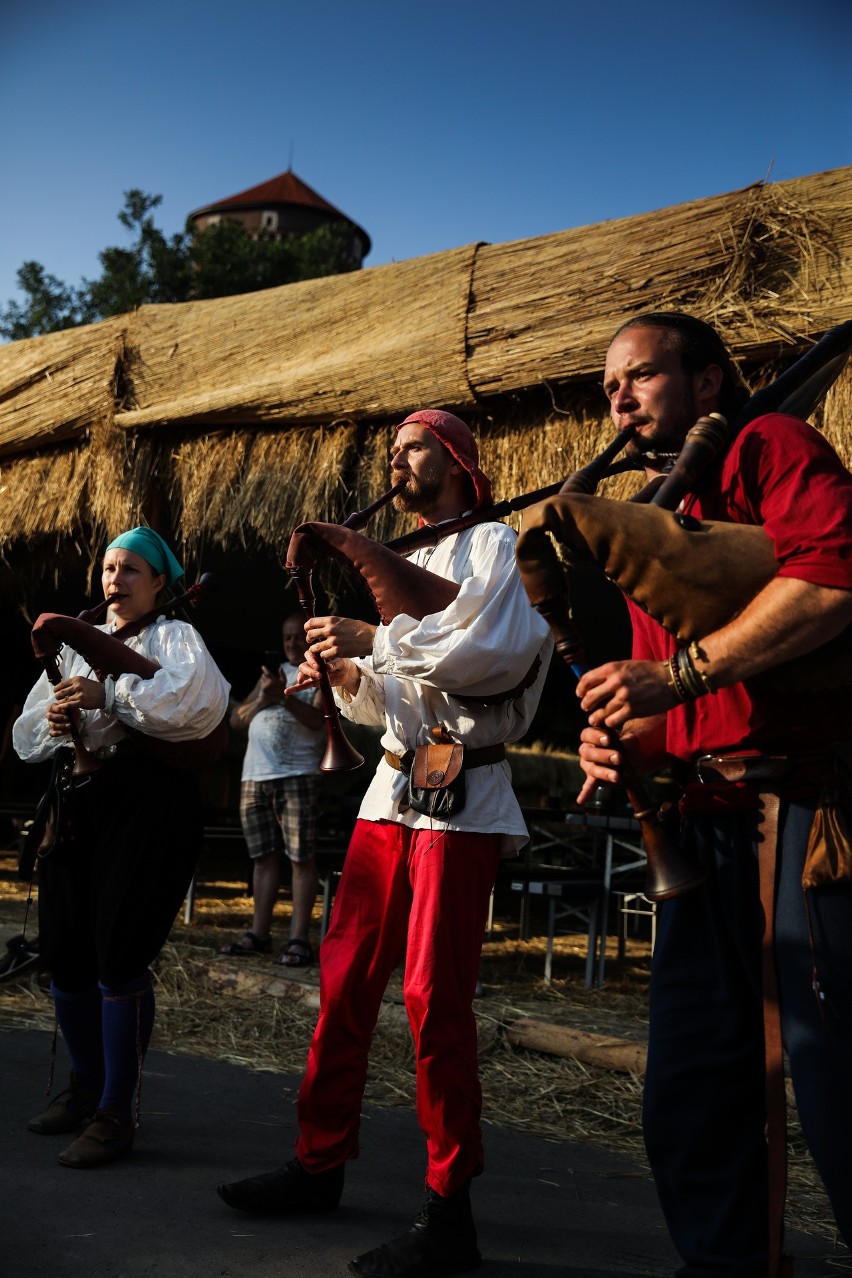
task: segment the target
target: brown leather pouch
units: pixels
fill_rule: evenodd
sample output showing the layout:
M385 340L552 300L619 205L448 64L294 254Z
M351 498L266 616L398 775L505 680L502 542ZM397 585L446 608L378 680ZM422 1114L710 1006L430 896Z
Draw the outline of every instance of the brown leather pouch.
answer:
M832 763L827 769L810 833L802 879L803 888L807 889L840 882L852 883L852 747L835 747L832 751Z
M462 811L466 799L465 778L463 770L464 746L449 741L419 745L414 752L414 760L409 777L408 805L419 813L445 821Z
M414 762L412 770L413 784L419 788L433 789L443 787L452 783L460 773L463 759L463 746L456 743L430 743L415 748Z

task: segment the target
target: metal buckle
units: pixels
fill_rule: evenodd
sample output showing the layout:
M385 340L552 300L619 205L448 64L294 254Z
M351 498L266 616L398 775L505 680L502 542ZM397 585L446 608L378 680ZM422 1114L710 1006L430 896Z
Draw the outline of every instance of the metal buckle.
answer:
M719 763L721 759L720 755L710 754L701 755L696 761L695 766L695 775L698 782L703 785L716 783L721 779L717 768L712 768L715 774L712 778L702 774L702 769L706 770Z

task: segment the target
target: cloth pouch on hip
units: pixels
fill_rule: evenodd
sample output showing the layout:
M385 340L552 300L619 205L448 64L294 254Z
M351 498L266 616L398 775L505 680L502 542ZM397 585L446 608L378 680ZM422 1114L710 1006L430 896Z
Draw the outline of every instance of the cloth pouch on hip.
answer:
M464 747L458 743L441 743L419 745L415 750L413 763L409 774L408 801L410 808L423 815L445 822L460 813L464 806L466 798L465 776L463 768Z
M826 769L821 793L811 829L806 855L802 883L805 889L841 882L852 883L852 747L835 746L832 750L832 760Z

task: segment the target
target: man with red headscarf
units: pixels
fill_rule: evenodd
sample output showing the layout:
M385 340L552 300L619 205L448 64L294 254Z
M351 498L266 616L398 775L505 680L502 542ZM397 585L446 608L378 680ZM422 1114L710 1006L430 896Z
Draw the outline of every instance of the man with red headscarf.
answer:
M358 1128L370 1042L390 972L405 958L404 996L415 1045L418 1117L428 1146L424 1205L409 1232L349 1262L351 1272L361 1275L447 1275L474 1269L481 1263L469 1199L469 1183L483 1168L475 1020L472 1008L489 899L501 856L514 855L528 836L512 787L504 746L526 733L538 702L552 645L544 622L529 606L514 565L514 533L501 523L484 522L415 553L414 562L461 587L452 604L419 620L404 614L379 627L343 618L315 618L306 626L310 648L301 679L316 678L316 656L324 658L346 717L384 728L384 754L362 804L321 955L321 1010L299 1096L297 1157L277 1172L218 1187L228 1205L247 1211L280 1214L335 1208L343 1191L344 1163L358 1154ZM491 503L491 485L479 467L475 437L461 420L445 411L420 410L407 417L397 430L390 461L394 481L406 482L394 504L433 524ZM409 773L414 749L433 742L436 734L464 746L464 801L442 819L410 806Z

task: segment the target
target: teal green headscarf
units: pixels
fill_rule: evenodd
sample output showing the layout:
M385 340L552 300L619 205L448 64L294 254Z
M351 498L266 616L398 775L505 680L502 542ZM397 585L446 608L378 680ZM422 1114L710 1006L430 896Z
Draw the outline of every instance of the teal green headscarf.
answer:
M107 551L117 548L125 549L140 556L149 564L157 575L165 574L168 585L172 585L184 575L184 570L165 541L159 534L149 527L140 526L121 534L108 545Z

